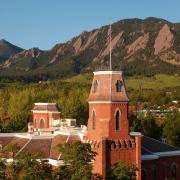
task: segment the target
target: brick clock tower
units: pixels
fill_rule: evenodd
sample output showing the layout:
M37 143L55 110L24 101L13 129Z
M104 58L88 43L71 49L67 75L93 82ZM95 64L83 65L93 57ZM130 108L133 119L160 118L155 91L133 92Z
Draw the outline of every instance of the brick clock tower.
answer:
M89 109L88 130L86 138L85 136L85 141L91 143L93 150L97 152L94 164L94 173L98 173L102 175L104 179L106 178L107 170L111 168L114 164L121 160L125 163L130 163L137 164L139 170L137 173L137 179L140 180L141 165L141 136L135 133L132 137L129 132L128 111L128 102L129 100L127 95L122 73L121 71L97 71L99 72L94 72L94 76L90 94L88 99L89 105Z

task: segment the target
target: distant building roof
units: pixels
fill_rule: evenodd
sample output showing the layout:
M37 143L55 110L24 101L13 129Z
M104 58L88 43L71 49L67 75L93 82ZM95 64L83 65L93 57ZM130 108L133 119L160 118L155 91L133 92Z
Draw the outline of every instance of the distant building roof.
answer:
M32 110L33 112L38 111L43 111L56 112L60 112L60 109L56 103L35 103L35 104Z

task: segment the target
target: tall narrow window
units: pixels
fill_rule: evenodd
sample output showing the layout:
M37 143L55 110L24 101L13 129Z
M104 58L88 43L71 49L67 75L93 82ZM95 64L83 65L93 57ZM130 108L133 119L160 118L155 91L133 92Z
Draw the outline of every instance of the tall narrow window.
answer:
M120 130L120 112L119 109L116 113L116 130Z
M36 128L36 123L37 123L35 118L34 121L34 128Z
M97 90L98 83L96 79L95 81L94 79L92 87L92 91L94 94Z
M172 180L176 180L176 176L177 172L175 171L177 171L176 166L174 163L171 167L171 178Z
M116 85L116 92L121 92L122 85L122 81L121 80L117 80Z
M142 169L141 174L141 176L142 180L146 180L146 175L147 177L146 173L147 175L146 170Z
M42 118L40 121L40 128L44 128L44 120Z
M152 170L153 172L153 180L156 180L157 178L157 170L156 172L157 167L155 166L154 165Z
M95 111L93 111L92 118L92 129L95 129L96 127L96 116Z

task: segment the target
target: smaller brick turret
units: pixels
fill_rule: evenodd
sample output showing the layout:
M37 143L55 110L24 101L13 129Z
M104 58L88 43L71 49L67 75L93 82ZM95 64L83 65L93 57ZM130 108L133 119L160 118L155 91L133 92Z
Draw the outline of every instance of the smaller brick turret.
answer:
M56 103L35 103L34 108L32 110L33 114L33 118L34 128L37 129L50 128L54 126L57 122L58 121L60 125L60 110Z

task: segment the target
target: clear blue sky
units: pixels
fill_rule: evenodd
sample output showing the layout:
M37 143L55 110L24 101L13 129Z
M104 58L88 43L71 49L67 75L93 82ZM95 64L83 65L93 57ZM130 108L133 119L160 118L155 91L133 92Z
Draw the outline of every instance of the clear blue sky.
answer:
M172 22L180 22L180 0L0 0L0 39L4 38L12 43L24 48L38 47L42 49L50 49L57 43L61 43L71 39L74 36L85 30L90 30L109 23L109 19L111 16L112 22L127 18L145 18L150 16L162 18L166 19Z

